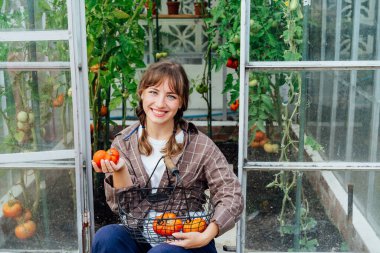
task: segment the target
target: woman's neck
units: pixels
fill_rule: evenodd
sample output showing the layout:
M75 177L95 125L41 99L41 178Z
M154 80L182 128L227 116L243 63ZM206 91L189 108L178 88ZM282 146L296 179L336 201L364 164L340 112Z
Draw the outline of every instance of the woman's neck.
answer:
M174 125L159 126L153 125L147 123L145 131L146 129L148 136L154 139L159 140L168 140L173 133L173 131Z

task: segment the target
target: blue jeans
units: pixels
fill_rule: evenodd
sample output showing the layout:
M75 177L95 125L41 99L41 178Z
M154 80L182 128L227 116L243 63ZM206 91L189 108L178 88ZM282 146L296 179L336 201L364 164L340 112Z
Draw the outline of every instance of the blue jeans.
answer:
M194 249L185 249L181 247L168 244L162 243L154 247L147 243L136 242L130 235L127 229L123 226L116 224L110 224L112 225L107 225L101 228L96 232L92 245L92 253L217 253L215 246L214 239L207 245L203 247Z

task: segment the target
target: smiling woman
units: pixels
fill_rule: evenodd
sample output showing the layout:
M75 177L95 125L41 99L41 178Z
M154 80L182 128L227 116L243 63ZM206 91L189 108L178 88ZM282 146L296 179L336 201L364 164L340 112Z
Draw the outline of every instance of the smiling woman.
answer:
M214 238L233 228L240 216L243 209L243 200L239 182L237 178L222 152L210 138L198 130L195 125L182 119L183 113L188 108L189 90L189 81L183 67L175 62L167 60L152 64L143 75L138 88L139 104L136 113L140 122L126 128L116 135L112 145L121 155L118 163L102 159L99 166L93 161L94 171L107 173L105 180L105 190L107 202L113 212L119 213L124 225L128 229L123 229L118 225L108 225L99 229L94 238L92 252L192 252L196 253L207 252L216 253ZM212 197L208 202L204 192L209 188ZM147 215L157 219L154 224L146 217ZM211 207L202 207L207 202ZM189 216L196 213L198 217ZM200 222L194 218L201 218ZM229 192L228 196L223 192ZM211 203L217 203L213 207ZM149 223L152 228L150 232Z

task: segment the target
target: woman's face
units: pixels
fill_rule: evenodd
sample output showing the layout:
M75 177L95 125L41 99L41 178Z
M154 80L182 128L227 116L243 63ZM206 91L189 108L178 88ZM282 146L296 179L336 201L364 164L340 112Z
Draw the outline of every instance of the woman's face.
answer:
M151 126L155 125L161 127L169 127L173 126L174 121L174 117L181 106L181 102L179 96L171 90L167 80L158 85L149 87L142 92L141 97L142 102L143 106L143 110L145 111L147 124Z

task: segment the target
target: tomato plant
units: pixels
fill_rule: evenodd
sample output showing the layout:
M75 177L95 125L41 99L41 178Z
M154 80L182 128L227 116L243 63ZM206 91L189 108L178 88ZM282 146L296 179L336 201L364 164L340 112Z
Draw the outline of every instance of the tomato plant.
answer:
M101 160L108 160L113 162L116 164L118 163L119 157L119 153L116 148L111 148L106 151L104 150L99 150L95 152L93 156L93 160L97 165L99 168L101 165Z
M23 240L33 237L36 231L36 229L37 227L35 222L31 220L29 220L22 223L20 224L15 227L15 234L17 238Z
M190 219L185 222L182 229L184 233L191 232L202 232L206 229L207 225L207 222L202 218L193 218L195 219Z
M139 0L135 1L125 0L117 1L86 1L87 50L89 71L88 75L90 91L90 104L93 122L95 129L93 135L92 150L105 149L109 147L109 125L114 123L108 116L104 117L102 111L102 105L106 106L109 112L122 105L122 126L125 127L125 122L127 115L127 100L134 108L137 104L137 94L136 96L137 85L136 74L138 70L145 67L144 56L145 30L139 22L146 0ZM152 24L151 19L151 12L147 15L148 27ZM98 132L103 130L103 134Z
M10 218L14 218L20 216L22 213L23 208L21 203L17 200L10 200L4 203L2 208L4 216Z
M182 220L180 219L173 213L168 212L162 215L157 216L154 221L153 224L153 229L155 233L160 235L163 236L171 236L173 233L181 231L182 227L183 227Z

